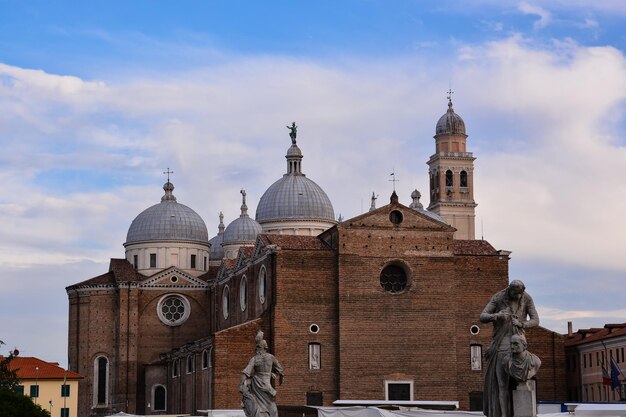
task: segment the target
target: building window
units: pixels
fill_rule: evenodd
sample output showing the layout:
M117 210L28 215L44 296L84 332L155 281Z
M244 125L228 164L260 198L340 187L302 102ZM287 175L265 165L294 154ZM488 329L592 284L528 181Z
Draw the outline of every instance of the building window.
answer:
M196 267L196 255L192 253L190 261L190 265L191 269L195 269Z
M239 294L240 307L242 311L245 311L247 307L248 299L247 279L245 275L244 275L240 281Z
M309 370L317 370L321 369L321 345L318 343L309 343L308 348L309 346Z
M258 294L259 300L261 304L265 303L266 298L265 294L266 288L266 270L264 266L262 266L260 271L258 279Z
M30 388L30 397L33 398L38 398L39 396L39 385L31 385Z
M453 174L451 170L447 170L445 174L445 183L446 187L453 187Z
M466 171L464 170L460 172L460 187L465 188L469 187L468 186L468 176Z
M387 265L381 272L380 277L380 284L383 289L388 292L393 293L397 293L405 290L407 286L408 281L406 272L404 268L396 264Z
M483 393L479 391L473 391L475 392L470 392L469 395L470 411L482 411L483 409Z
M70 395L70 385L66 384L65 384L61 386L61 397L69 397Z
M15 389L15 391L17 394L24 395L24 385L17 385Z
M204 256L204 266L203 270L206 271L207 269L207 258L208 257Z
M385 381L385 392L386 400L407 401L413 401L413 381Z
M471 370L476 371L480 371L482 368L482 346L480 345L471 345L470 348L470 362Z
M390 212L389 217L390 221L395 225L398 225L402 223L403 219L403 213L398 210L394 210Z
M189 373L193 373L195 369L194 364L194 357L193 355L189 355L188 357L187 355L186 365L186 371L189 375Z
M133 255L133 265L135 269L138 269L138 255Z
M61 408L60 417L70 417L70 409L68 408Z
M172 377L178 377L179 375L179 361L178 359L174 359L172 362Z
M162 385L156 385L153 390L153 402L152 400L154 406L153 411L166 411L166 388Z
M322 392L321 392L310 391L306 393L306 405L311 406L323 406L323 396Z
M208 368L209 360L209 354L208 350L204 349L202 353L202 369L204 369Z
M156 268L157 264L157 258L156 253L151 253L150 256L150 267L152 268Z
M230 290L228 286L225 286L223 291L222 304L222 310L224 319L226 319L229 317L230 301Z
M108 403L107 399L108 395L109 369L109 362L107 358L103 356L101 356L95 359L94 380L94 405L99 406L106 406Z
M160 320L165 324L169 326L177 326L183 324L189 317L191 308L188 300L183 296L176 294L167 294L162 297L157 304L157 313Z

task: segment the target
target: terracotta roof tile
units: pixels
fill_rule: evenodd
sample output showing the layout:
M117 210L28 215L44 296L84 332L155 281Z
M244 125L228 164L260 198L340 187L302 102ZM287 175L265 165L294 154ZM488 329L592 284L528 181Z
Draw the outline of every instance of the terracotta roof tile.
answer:
M102 285L112 285L119 282L138 281L142 279L132 265L125 259L118 259L112 258L110 261L109 272L106 273L67 287L66 289L85 286Z
M15 370L19 379L38 379L42 380L51 379L58 379L63 380L65 376L70 380L80 379L84 377L69 370L67 371L62 368L56 363L46 362L40 359L33 357L24 357L16 356L10 363L10 369Z
M565 345L567 347L575 346L601 340L606 340L615 337L626 335L626 323L622 323L620 324L607 324L602 328L580 329L571 336L566 336Z
M321 240L316 236L308 236L282 235L269 234L265 235L261 235L264 243L276 245L283 249L298 250L330 250L330 248Z
M247 246L245 247L241 247L239 248L239 252L246 258L248 258L252 256L254 252L254 247Z
M233 268L236 264L236 259L223 259L222 262L225 267L231 269L229 268Z
M455 255L493 255L497 254L497 252L490 243L484 240L452 240L452 250Z

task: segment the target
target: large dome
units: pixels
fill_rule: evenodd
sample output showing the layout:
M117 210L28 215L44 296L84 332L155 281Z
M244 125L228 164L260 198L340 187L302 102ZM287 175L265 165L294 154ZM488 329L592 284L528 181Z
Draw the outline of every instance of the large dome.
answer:
M165 194L159 203L146 209L134 219L128 231L125 245L132 243L146 241L188 241L208 243L208 232L205 224L201 217L192 209L182 204L178 203L172 193L174 186L169 181L163 186Z
M466 136L466 132L465 125L463 119L459 115L454 112L451 99L449 100L447 112L438 120L436 127L436 135L443 135L458 134Z
M256 212L256 218L257 222L285 219L314 219L334 221L334 211L330 200L324 191L314 182L303 175L286 174L268 188L259 201Z

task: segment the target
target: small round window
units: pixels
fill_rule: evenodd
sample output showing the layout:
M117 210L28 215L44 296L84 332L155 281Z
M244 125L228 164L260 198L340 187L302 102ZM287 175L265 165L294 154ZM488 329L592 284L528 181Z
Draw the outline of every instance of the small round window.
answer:
M266 271L265 267L262 267L259 274L258 281L258 294L259 300L262 304L265 303L266 277Z
M162 296L157 305L157 313L160 320L165 324L171 326L176 326L180 325L186 321L190 314L190 305L187 299L181 295L173 294Z
M230 301L230 290L228 286L226 286L223 291L222 304L223 316L225 319L229 317Z
M247 279L245 275L244 275L241 280L239 290L239 295L240 307L242 311L245 311L247 307L248 299Z
M406 289L408 281L407 274L404 268L396 264L392 264L387 266L381 271L380 278L380 284L383 289L388 292L392 293L396 293L404 291Z
M395 225L399 225L403 220L403 213L398 210L394 210L390 212L389 217L390 221Z

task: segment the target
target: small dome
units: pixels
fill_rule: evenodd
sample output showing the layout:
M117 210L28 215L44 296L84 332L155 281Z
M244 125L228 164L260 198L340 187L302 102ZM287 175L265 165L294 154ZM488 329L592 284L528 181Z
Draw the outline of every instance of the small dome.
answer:
M207 227L201 217L192 209L176 201L176 197L172 193L174 186L168 181L164 186L165 194L162 198L160 203L150 207L139 214L133 221L128 231L125 245L132 243L144 241L166 241L171 240L207 243L208 239Z
M454 112L451 99L449 99L448 108L447 112L442 116L437 123L436 128L436 135L443 135L458 134L467 136L464 121L459 115Z
M240 190L243 196L243 203L241 207L241 213L240 217L231 222L226 228L223 235L223 245L250 243L254 243L258 234L262 233L262 226L253 219L250 218L247 212L247 206L245 200L246 194L244 190Z
M210 259L213 260L222 259L224 256L224 250L222 246L224 235L224 231L225 229L223 221L223 214L221 211L219 215L220 222L218 228L218 234L209 240L210 245L211 245L209 253Z

